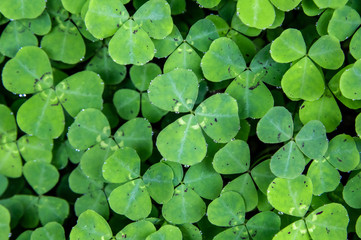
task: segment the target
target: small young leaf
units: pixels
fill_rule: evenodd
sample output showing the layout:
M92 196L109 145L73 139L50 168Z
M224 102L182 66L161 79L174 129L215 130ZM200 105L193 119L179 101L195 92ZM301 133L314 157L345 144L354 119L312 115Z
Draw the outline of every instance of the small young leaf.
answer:
M217 226L229 227L242 224L245 219L245 204L242 197L239 193L230 191L224 193L218 198L212 201L209 205L207 210L207 214L209 221L213 224Z
M149 0L139 8L136 12L133 17L135 22L140 25L145 32L147 32L150 37L156 39L163 39L172 32L173 26L173 21L171 15L171 10L170 6L167 1L163 0Z
M238 106L236 100L232 97L227 94L215 94L204 101L196 108L195 113L196 120L209 137L211 137L215 142L225 143L229 141L236 136L240 128L240 124L238 114Z
M120 0L111 0L107 1L97 0L90 0L87 12L84 19L86 27L93 36L99 39L107 38L108 37L113 36L118 29L122 24L128 20L129 16L127 10L124 6Z
M65 79L56 86L56 93L62 105L69 114L74 118L82 109L91 108L101 109L103 104L102 96L104 88L104 83L96 73L89 71L82 71L76 73L69 77Z
M157 138L156 144L159 151L163 157L167 160L184 164L189 165L193 165L202 161L206 155L207 150L207 146L201 129L193 115L189 114L182 117L170 124L160 132Z
M260 140L265 143L279 143L287 141L293 136L293 120L290 112L286 108L277 106L270 109L260 120L257 125L257 135Z
M156 232L156 229L152 222L145 220L139 220L141 221L133 222L125 226L121 231L120 230L116 236L116 239L119 240L126 238L133 240L137 240L146 239L146 237L155 232Z
M250 165L250 151L249 147L247 143L241 140L235 140L228 143L215 154L213 161L213 166L216 171L221 174L231 174L242 173L248 170Z
M331 35L335 37L341 41L343 41L350 37L359 26L360 26L361 22L361 18L359 14L356 10L349 6L345 5L345 6L338 8L334 11L332 16L329 22L327 30L329 35Z
M55 138L59 137L62 133L64 129L65 122L63 110L61 106L54 90L53 89L49 89L34 95L21 106L18 111L17 116L17 122L20 129L29 135L33 135L43 139L48 138Z
M53 81L52 70L49 59L46 53L41 49L37 47L28 46L23 48L18 52L14 58L8 61L4 67L2 74L2 78L4 87L9 91L15 93L22 94L35 93L49 88L53 85Z
M217 82L233 78L240 74L245 68L246 64L241 52L238 47L231 39L224 37L219 38L212 42L209 49L203 57L201 61L201 65L205 78L213 82Z
M134 118L139 114L140 106L140 95L137 91L129 89L120 89L114 93L113 98L113 103L120 117L126 120L130 120Z
M184 184L180 184L175 190L173 197L167 202L163 205L162 210L162 214L165 219L169 222L175 224L180 224L198 222L204 215L206 210L206 206L202 199L191 189L186 187Z
M344 206L338 203L331 203L318 208L315 210L305 218L306 226L307 224L308 231L312 239L323 239L327 240L338 239L347 239L347 228L349 221L348 214Z
M155 105L160 108L168 111L183 112L188 112L192 110L196 100L198 93L198 82L197 77L192 71L183 69L176 69L172 71L159 76L154 79L151 83L149 87L148 95L151 102Z
M68 134L68 138L71 145L75 148L80 150L84 150L95 144L100 142L110 136L110 127L107 119L100 110L91 108L83 110L76 116L75 120L69 129Z
M247 26L254 27L259 29L263 29L267 28L272 25L275 19L275 11L273 5L267 0L252 0L248 1L237 1L237 13L242 22L246 24Z
M293 179L300 175L303 171L305 167L305 159L302 153L299 149L294 141L289 141L286 145L282 147L272 156L270 164L270 168L273 174L278 177L282 178Z
M151 200L147 191L146 187L144 183L140 178L135 180L131 181L120 186L114 189L111 193L108 199L110 207L116 213L124 215L128 218L132 220L138 220L146 217L150 214L152 205Z
M129 147L125 147L117 150L104 162L102 169L103 175L105 180L112 183L123 183L136 178L140 176L140 159L135 150Z
M182 236L182 234L179 228L175 226L171 225L163 225L158 231L149 235L146 239L147 240L151 240L166 239L179 240L183 239Z
M166 202L172 198L174 190L173 181L174 176L172 168L165 164L161 162L153 165L145 172L143 176L143 180L152 199L158 203L162 204Z
M267 193L267 197L270 204L278 210L292 216L303 217L307 212L311 203L313 190L313 186L310 178L303 175L301 175L293 179L275 178L273 182L269 185Z
M320 160L313 160L313 161L309 168L308 167L307 176L312 180L313 186L313 194L315 195L319 195L324 193L325 192L331 192L335 190L339 184L340 182L340 175L338 171L329 163L324 159Z
M320 37L310 48L308 53L309 57L319 65L324 68L329 69L337 69L342 66L343 63L345 58L339 42L337 38L334 37L329 35L325 35L325 36Z
M194 47L200 51L205 52L208 50L211 43L219 37L217 30L214 24L211 20L207 19L201 19L192 25L186 38L187 43Z
M236 77L236 78L227 88L225 92L229 94L236 99L239 107L239 118L243 119L251 117L252 118L261 118L273 107L274 103L273 97L271 93L262 81L262 79L260 75L247 70Z
M24 176L30 185L35 191L38 195L42 195L50 190L55 186L59 179L59 173L55 167L49 163L44 162L40 161L30 161L25 164L23 170Z
M316 120L312 120L305 124L301 129L295 138L297 145L302 152L308 157L312 159L318 159L322 158L325 154L327 150L328 146L328 142L326 134L326 129L320 121Z
M344 134L339 134L332 139L329 143L329 147L324 157L337 169L342 172L346 172L354 170L360 161L360 156L358 151L354 140L351 136Z
M105 219L99 215L99 214L92 210L88 210L84 212L79 216L79 217L76 225L72 229L70 233L70 240L78 240L76 239L84 240L89 238L90 237L94 240L100 240L107 239L107 240L112 238L112 231Z
M136 23L132 20L127 20L115 34L112 38L109 43L109 53L112 59L117 63L123 65L131 64L138 65L142 65L153 59L155 50L154 44L153 43L146 32Z
M284 30L280 36L274 40L274 41L271 45L270 52L273 59L277 62L282 63L286 63L294 61L301 58L306 55L306 45L301 32L299 30L291 28L287 28L289 29Z

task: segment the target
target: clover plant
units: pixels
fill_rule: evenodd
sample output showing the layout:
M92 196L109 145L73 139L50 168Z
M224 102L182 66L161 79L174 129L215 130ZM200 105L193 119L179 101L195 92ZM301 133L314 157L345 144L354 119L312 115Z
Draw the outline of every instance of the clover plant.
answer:
M33 240L118 240L122 239L153 240L163 239L172 240L237 240L289 240L340 240L361 238L361 139L361 4L355 0L50 0L0 0L0 59L1 73L0 100L0 239Z

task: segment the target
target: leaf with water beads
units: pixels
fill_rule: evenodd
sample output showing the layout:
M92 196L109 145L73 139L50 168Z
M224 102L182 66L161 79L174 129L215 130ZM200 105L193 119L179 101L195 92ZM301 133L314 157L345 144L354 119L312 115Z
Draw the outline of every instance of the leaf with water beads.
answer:
M54 90L52 89L48 89L34 95L23 104L21 106L18 111L17 116L17 122L20 129L30 135L36 136L40 138L56 138L60 136L64 129L65 121L63 110Z
M15 57L8 61L4 67L2 74L2 79L4 87L9 91L20 94L24 94L35 93L49 88L53 85L53 81L52 70L49 59L46 53L40 48L31 46L21 48Z

